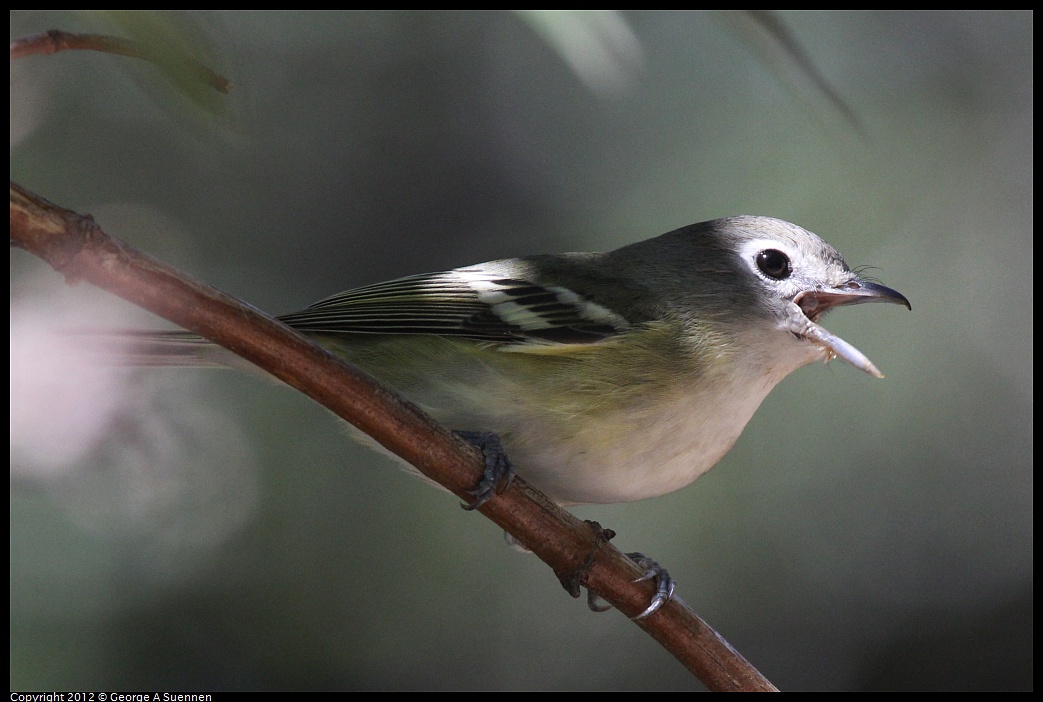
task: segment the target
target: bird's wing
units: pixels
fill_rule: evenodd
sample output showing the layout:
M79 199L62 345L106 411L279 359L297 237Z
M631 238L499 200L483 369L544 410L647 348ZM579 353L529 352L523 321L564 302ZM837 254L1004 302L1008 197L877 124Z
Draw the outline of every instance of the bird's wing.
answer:
M426 334L508 344L510 350L551 346L598 343L626 331L631 325L625 318L569 289L516 277L498 267L473 266L452 271L415 275L343 292L318 302L302 311L280 317L281 321L302 332L317 334Z

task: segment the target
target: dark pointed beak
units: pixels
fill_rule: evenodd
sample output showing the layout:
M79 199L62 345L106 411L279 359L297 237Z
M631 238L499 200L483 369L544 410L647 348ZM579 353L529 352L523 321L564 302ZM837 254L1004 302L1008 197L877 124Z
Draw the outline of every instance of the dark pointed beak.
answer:
M895 290L880 284L855 278L839 287L800 292L793 300L803 311L810 320L815 321L823 314L834 307L875 302L884 302L904 305L911 310L911 304L905 296Z

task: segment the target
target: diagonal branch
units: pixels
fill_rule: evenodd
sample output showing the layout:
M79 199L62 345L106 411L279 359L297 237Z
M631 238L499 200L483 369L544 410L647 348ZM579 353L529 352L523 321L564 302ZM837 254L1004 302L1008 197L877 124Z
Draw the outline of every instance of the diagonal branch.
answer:
M11 182L10 191L10 243L40 257L72 283L86 281L220 344L308 395L465 500L471 500L468 490L481 481L485 461L479 452L372 378L260 311L190 277L105 233L92 219L54 204ZM606 542L610 532L581 521L559 507L519 478L507 489L478 510L547 562L573 595L584 585L629 617L642 612L652 597L653 585L635 580L642 574L630 559ZM654 614L636 622L713 690L772 690L776 689L705 622L679 601L673 599Z
M91 218L60 207L12 183L10 190L10 221L11 243L47 261L71 283L89 282L224 346L321 403L466 501L472 498L467 491L480 481L485 463L479 452L378 382L262 312L190 277L105 233ZM570 515L519 478L504 492L478 509L550 565L560 579L585 585L629 617L642 612L651 598L652 585L634 582L641 574L632 561L605 541L602 531ZM773 689L769 682L688 608L675 599L654 614L637 622L713 690Z

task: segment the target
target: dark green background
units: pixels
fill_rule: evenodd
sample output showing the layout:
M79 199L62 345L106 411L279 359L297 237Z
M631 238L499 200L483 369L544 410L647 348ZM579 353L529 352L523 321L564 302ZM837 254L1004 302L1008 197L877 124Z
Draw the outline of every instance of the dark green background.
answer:
M744 17L704 13L622 13L639 53L611 50L624 79L601 89L585 83L530 21L513 13L207 13L160 19L206 46L202 54L237 86L216 116L195 108L143 62L77 51L12 64L11 178L51 200L92 215L110 232L272 313L289 312L341 289L396 276L532 252L607 249L697 221L733 214L775 215L810 228L913 302L913 311L872 306L837 311L825 325L864 351L888 376L880 382L841 364L806 368L780 384L722 464L690 488L652 501L575 510L616 530L619 547L651 553L680 581L679 593L779 687L791 689L1027 689L1032 687L1032 46L1032 13L784 12L779 15L863 123L861 136L791 63L780 64ZM698 682L619 613L595 615L565 594L547 567L504 546L497 527L355 445L327 412L273 382L227 371L136 371L116 399L78 377L34 376L24 324L64 327L127 324L132 308L86 286L70 288L42 263L14 251L12 278L11 689L699 689ZM14 12L11 36L52 28L127 33L107 15ZM78 410L101 423L78 450L60 452ZM561 45L577 50L585 40L573 30Z

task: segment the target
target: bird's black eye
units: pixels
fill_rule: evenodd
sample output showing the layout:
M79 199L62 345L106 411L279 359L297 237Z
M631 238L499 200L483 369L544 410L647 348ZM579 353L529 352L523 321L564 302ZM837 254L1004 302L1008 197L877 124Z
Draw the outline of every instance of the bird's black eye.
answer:
M772 249L767 249L759 252L756 256L756 263L761 272L770 278L781 280L791 276L792 270L789 257L784 253L778 250Z

